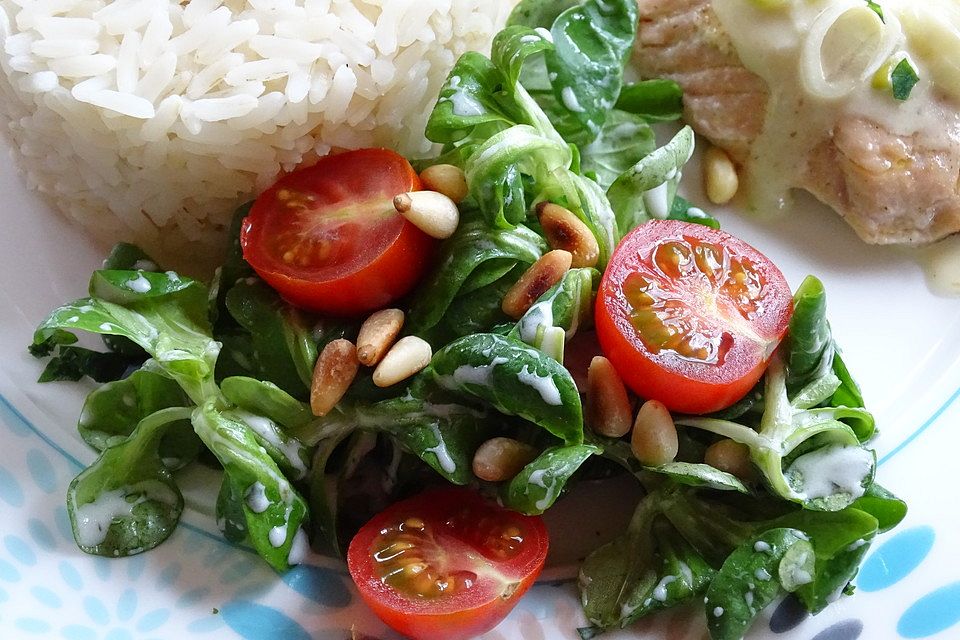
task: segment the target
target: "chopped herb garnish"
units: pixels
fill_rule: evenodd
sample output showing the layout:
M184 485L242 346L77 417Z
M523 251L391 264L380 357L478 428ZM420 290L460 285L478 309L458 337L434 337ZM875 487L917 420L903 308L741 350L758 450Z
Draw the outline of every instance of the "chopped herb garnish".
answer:
M883 9L880 4L871 0L866 0L867 6L877 14L881 20L885 23L885 21Z
M896 65L891 73L891 82L893 95L896 100L905 101L910 95L912 90L919 80L919 77L916 70L909 59L905 57Z

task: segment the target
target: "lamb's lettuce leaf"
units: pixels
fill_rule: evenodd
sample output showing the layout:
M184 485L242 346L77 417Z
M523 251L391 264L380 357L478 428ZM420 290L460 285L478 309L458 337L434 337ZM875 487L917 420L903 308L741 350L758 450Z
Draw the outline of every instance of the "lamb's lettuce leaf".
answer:
M618 177L608 189L607 194L616 216L618 227L623 234L649 219L664 219L669 218L684 166L688 162L694 151L694 133L688 126L680 130L672 140L644 157Z
M183 508L183 499L168 467L161 458L160 445L170 426L190 419L191 408L166 408L144 417L128 437L118 443L103 450L97 460L78 475L71 483L67 493L67 504L75 539L82 550L89 553L111 557L134 555L153 548L165 540L175 529Z
M679 120L682 115L683 105L682 101L683 93L681 88L675 81L666 79L649 79L638 82L624 85L616 103L616 109L638 116L649 122L674 121Z
M445 316L451 305L471 276L490 262L496 262L498 269L504 262L529 266L542 256L548 249L546 243L540 235L522 224L510 229L493 229L479 221L471 221L462 224L446 243L435 269L421 285L410 310L407 326L411 333L421 335L434 328Z
M568 444L580 444L583 440L583 421L580 397L569 371L554 359L541 352L511 338L491 333L470 335L452 342L435 354L430 366L430 371L439 387L482 400L504 414L520 416L540 426Z

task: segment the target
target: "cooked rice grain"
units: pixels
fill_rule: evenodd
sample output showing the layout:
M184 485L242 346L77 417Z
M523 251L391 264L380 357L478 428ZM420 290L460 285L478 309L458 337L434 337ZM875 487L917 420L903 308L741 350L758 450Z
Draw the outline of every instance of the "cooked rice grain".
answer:
M0 0L0 110L28 185L50 197L59 209L105 243L128 239L181 266L185 256L207 267L217 260L233 209L273 182L278 174L309 163L336 148L386 146L415 157L431 149L421 134L436 95L455 58L468 49L485 51L515 0L247 0L194 0L184 3L153 0Z

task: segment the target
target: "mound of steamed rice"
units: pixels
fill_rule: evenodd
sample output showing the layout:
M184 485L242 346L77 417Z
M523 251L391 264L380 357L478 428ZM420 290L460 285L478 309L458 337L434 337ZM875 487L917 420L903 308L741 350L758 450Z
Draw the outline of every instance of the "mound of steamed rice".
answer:
M235 207L269 185L279 173L310 162L334 149L386 145L410 156L430 151L422 129L446 75L459 55L469 49L485 51L516 0L184 0L0 0L0 113L29 186L48 195L59 209L107 244L122 239L139 243L161 256L206 256L208 265L224 245L224 233Z

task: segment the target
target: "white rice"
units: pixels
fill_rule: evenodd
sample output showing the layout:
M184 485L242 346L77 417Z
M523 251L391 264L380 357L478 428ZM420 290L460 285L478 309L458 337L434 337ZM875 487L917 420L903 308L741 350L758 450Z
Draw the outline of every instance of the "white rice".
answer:
M0 0L0 113L28 185L49 196L59 209L104 242L133 241L166 258L206 256L206 266L217 259L233 209L273 182L280 173L312 162L334 149L384 145L412 157L430 152L422 130L443 80L457 57L467 49L485 51L516 0L194 0L183 3L153 0Z

